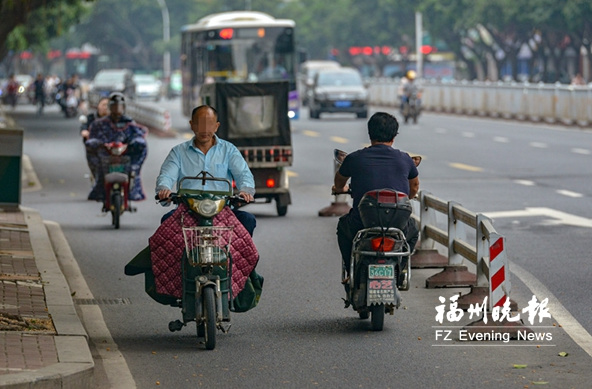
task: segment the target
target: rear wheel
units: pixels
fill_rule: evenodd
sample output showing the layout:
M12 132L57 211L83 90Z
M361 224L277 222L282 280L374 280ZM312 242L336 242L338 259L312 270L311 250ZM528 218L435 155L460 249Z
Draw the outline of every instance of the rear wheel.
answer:
M284 216L287 214L288 206L286 205L280 205L280 203L277 199L276 201L276 209L278 216Z
M374 305L370 307L371 313L371 327L373 331L382 331L384 322L385 311L385 307L383 303L379 305Z
M112 208L112 225L116 228L114 229L119 229L120 227L120 217L121 213L122 199L121 194L117 193L112 196L112 200L111 204Z
M203 301L204 315L204 321L203 323L204 327L205 345L206 349L211 350L215 349L216 341L216 313L215 296L213 287L207 287L202 290ZM199 326L198 329L199 332Z

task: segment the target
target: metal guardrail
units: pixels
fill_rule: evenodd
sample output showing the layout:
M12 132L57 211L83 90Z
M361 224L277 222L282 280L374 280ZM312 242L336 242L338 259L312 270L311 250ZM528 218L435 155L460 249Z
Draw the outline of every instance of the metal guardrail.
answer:
M444 271L429 278L426 282L426 287L439 287L467 285L474 287L471 292L459 300L459 305L463 305L463 298L467 304L476 302L475 298L482 301L484 294L489 296L490 311L495 306L503 304L509 297L511 286L508 260L505 250L505 238L496 232L489 218L481 214L474 213L455 202L446 202L425 191L419 191L419 209L420 243L412 257L412 264L422 256L435 250L435 242L447 248L448 253L447 260L445 265L430 266L425 264L418 267L445 267ZM476 266L476 278L466 270L462 263L466 259ZM446 222L437 223L437 212L446 216ZM474 243L470 242L467 238L467 226L474 235ZM442 228L445 223L447 231Z
M128 99L126 102L126 113L133 118L137 122L144 125L150 129L165 133L170 132L171 128L171 119L169 111L163 108L152 106Z
M422 105L424 109L432 111L523 120L571 125L587 126L592 125L592 83L588 86L583 86L518 83L490 82L445 82L425 81L421 83L422 95ZM368 79L370 104L399 107L399 100L397 94L400 80L387 78Z

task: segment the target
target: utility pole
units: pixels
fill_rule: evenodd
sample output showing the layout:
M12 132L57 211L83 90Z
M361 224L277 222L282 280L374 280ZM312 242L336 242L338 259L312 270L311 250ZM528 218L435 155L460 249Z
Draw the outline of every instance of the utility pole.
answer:
M422 18L422 14L420 12L416 12L415 15L416 39L416 58L417 78L421 79L423 75L423 55L422 51L423 39Z
M159 4L161 10L163 22L163 40L167 46L170 39L170 25L169 14L168 9L166 5L165 0L157 0ZM163 72L164 78L167 84L169 83L171 70L170 67L170 53L167 47L163 55Z

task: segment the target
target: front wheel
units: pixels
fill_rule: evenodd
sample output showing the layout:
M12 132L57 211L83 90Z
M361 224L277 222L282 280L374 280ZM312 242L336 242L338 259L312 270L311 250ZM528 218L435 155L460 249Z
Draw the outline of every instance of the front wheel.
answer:
M385 311L385 307L382 303L378 305L374 305L370 307L371 313L371 327L373 331L382 331L384 322Z
M114 229L119 229L120 227L120 220L122 204L122 199L121 194L117 193L112 196L111 208L112 206L112 225L116 228Z
M203 321L204 329L205 345L206 349L211 350L215 349L216 341L216 311L215 296L213 287L207 287L202 290L203 301L204 315L204 323Z

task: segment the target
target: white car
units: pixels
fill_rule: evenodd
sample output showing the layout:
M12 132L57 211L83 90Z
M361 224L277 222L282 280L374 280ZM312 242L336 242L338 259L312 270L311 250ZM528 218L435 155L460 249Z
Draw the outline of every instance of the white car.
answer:
M154 100L159 101L162 94L162 85L161 81L154 76L150 74L136 74L133 76L136 86L136 94L137 98L149 98Z

